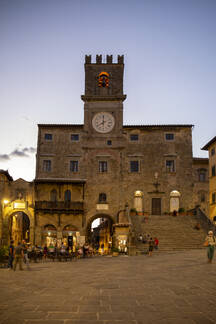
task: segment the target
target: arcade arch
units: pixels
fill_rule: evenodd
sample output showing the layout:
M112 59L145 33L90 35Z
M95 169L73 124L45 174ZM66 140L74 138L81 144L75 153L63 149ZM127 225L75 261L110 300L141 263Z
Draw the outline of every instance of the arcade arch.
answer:
M30 240L30 220L28 216L25 212L21 211L17 211L10 214L10 215L8 219L9 231L10 240L13 240L15 244L24 240L27 242L31 241Z
M112 217L110 215L104 214L99 214L101 215L96 215L91 218L88 222L86 229L86 239L98 253L103 254L108 254L110 251L112 246L113 228L114 221Z

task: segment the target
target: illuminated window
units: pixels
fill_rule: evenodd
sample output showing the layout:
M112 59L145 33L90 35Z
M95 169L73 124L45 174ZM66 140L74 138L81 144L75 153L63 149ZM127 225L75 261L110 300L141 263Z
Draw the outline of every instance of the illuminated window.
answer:
M43 160L43 171L46 172L51 172L51 160Z
M109 87L109 74L106 72L101 72L98 77L98 86L101 87Z

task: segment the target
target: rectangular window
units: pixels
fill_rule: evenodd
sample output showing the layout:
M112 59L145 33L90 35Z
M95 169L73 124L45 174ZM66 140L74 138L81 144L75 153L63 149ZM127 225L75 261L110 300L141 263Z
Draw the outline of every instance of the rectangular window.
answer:
M215 155L215 148L212 148L211 151L211 156Z
M176 172L175 171L175 161L173 160L166 160L166 171L170 173Z
M138 141L139 139L139 135L137 134L131 134L130 137L130 141Z
M107 161L99 161L99 172L104 173L102 172L107 172L107 168L108 164L107 166Z
M78 161L70 161L70 171L73 172L78 172Z
M139 172L139 161L130 161L130 172Z
M212 204L215 204L216 202L216 193L212 193Z
M172 133L166 133L165 135L165 139L168 141L170 141L174 140L174 134Z
M199 175L199 181L201 182L205 182L206 180L206 173L204 172L200 172Z
M43 171L46 172L51 172L51 160L43 160Z
M216 165L212 166L212 176L215 176L216 174L215 166Z
M79 134L71 134L71 141L75 142L78 141L79 141Z
M46 133L44 137L46 141L47 140L48 141L52 141L52 134Z
M110 146L112 145L112 141L111 140L107 140L107 145Z

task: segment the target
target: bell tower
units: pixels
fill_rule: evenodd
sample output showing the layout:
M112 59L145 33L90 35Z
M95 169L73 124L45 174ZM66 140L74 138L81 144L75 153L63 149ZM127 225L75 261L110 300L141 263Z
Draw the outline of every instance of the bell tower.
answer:
M123 93L123 83L124 61L124 56L118 55L117 63L113 63L113 59L112 55L107 55L105 64L102 61L102 55L96 55L96 62L92 64L91 55L85 55L85 94L80 97L84 102L84 127L85 131L92 135L113 136L119 135L122 130L123 118L123 101L127 98Z

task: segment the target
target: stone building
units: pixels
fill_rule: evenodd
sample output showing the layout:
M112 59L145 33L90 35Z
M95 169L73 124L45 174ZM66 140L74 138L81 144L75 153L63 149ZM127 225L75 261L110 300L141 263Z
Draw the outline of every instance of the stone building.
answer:
M91 56L86 56L85 67L85 93L81 97L84 102L84 124L39 124L36 175L35 183L36 189L35 207L37 232L37 241L48 224L54 226L56 238L61 239L65 226L70 226L73 234L87 237L92 221L100 217L107 217L115 225L120 211L133 208L143 214L161 215L180 208L191 209L198 203L195 191L199 191L194 184L194 168L207 161L193 159L192 152L192 125L123 125L123 103L126 97L123 91L123 77L124 67L123 56L118 56L118 63L113 63L112 56L107 56L106 64L102 62L102 56L97 54L96 63L91 63ZM207 190L207 182L200 190Z
M15 243L24 239L28 241L34 242L34 230L35 226L34 217L34 182L28 182L22 179L21 178L15 181L13 179L8 172L9 171L0 170L0 198L1 202L0 215L0 244L7 244L10 238L14 239Z
M113 62L112 55L107 55L106 62L102 62L102 56L97 54L95 64L91 60L91 56L85 56L85 91L81 98L84 103L84 124L38 124L38 139L36 161L36 177L33 183L24 184L29 191L28 197L20 196L28 205L21 211L28 215L29 219L30 241L39 245L63 242L74 245L81 244L91 236L91 226L93 221L98 218L108 219L111 228L121 232L122 237L127 234L130 221L130 210L135 209L139 215L161 215L180 209L188 210L194 208L198 204L206 202L206 193L208 189L207 175L208 159L193 158L192 151L192 131L193 125L123 125L123 103L126 98L123 89L124 57L118 56L117 63ZM3 215L0 220L6 224L9 218L9 211L4 208ZM8 188L13 187L11 178L4 174ZM11 192L10 201L18 198ZM205 181L198 175L206 173ZM22 180L17 180L20 185Z
M216 225L216 136L210 140L202 149L208 151L209 155L209 215L210 219L214 221Z

